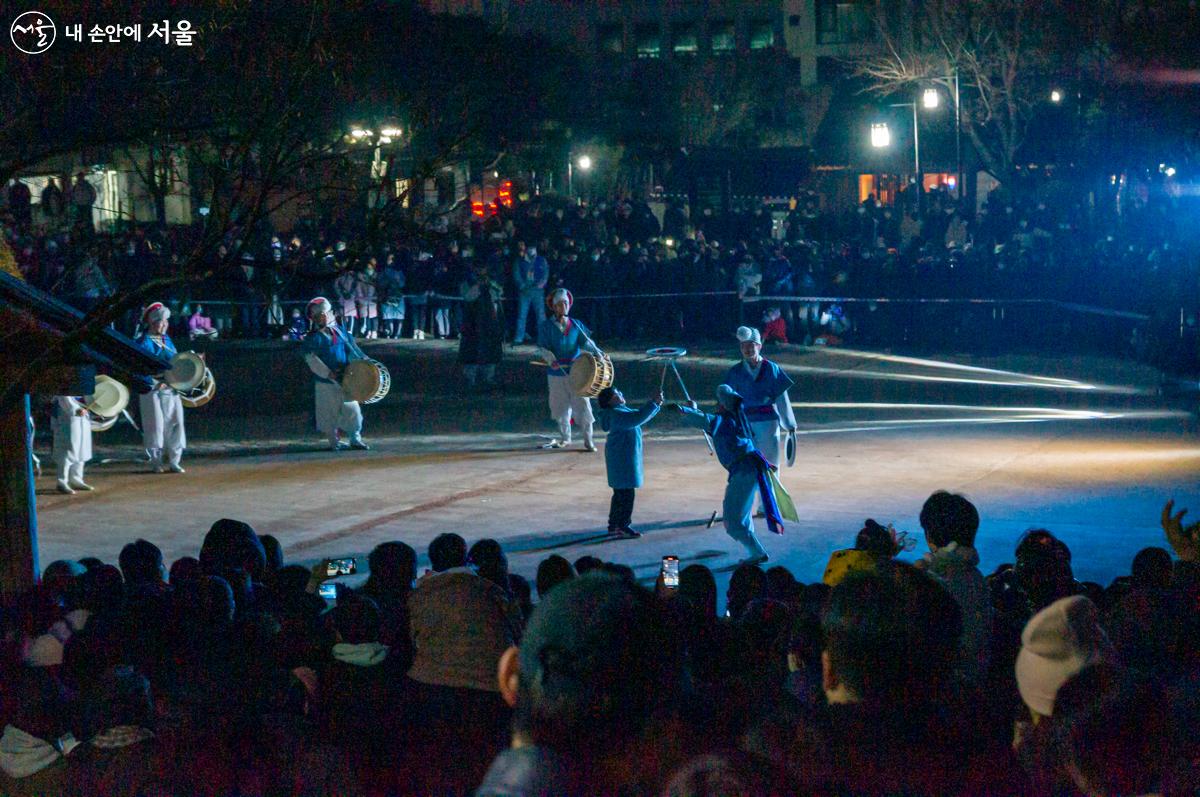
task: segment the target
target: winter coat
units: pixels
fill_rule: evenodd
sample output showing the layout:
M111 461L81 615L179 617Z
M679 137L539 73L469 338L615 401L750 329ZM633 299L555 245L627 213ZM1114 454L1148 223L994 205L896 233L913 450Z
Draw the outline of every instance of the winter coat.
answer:
M624 405L608 408L601 412L601 426L608 434L605 444L605 456L608 484L613 489L639 489L643 483L643 447L641 427L650 421L661 409L660 405L650 402L638 409Z
M503 307L503 291L500 285L492 280L488 279L482 282L468 282L461 287L464 300L462 325L460 331L459 362L463 364L486 365L502 362L505 327Z

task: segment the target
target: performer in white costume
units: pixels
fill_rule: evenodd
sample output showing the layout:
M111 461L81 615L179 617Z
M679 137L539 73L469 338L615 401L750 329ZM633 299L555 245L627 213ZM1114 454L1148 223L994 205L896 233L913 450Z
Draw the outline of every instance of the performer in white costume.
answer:
M759 330L744 326L738 328L736 334L741 349L742 361L732 366L726 374L724 382L737 392L743 399L743 409L749 422L756 448L774 467L781 467L785 458L784 447L785 439L796 431L796 421L788 392L793 382L776 363L761 357L762 340Z
M163 382L147 377L138 380L139 408L142 422L143 442L149 459L157 473L185 473L180 461L186 442L182 402L178 393ZM169 360L178 352L167 332L170 310L158 301L146 307L142 316L143 332L134 341L147 354Z
M59 493L74 494L77 490L90 491L94 488L84 482L84 464L92 457L92 431L89 415L79 397L57 396L53 398L51 425L53 434L52 458L57 468L57 489Z
M370 449L361 436L363 418L359 401L347 401L340 382L344 369L352 360L367 359L354 341L353 337L338 327L329 301L324 297L315 297L308 305L307 313L311 328L304 340L305 360L314 376L316 421L319 430L327 436L331 450L344 450L348 447L341 439L343 432L349 437L349 447L362 450Z
M568 317L573 300L569 291L558 288L550 298L555 317L542 320L538 328L538 344L541 356L548 366L548 390L550 414L559 427L560 438L551 445L559 448L569 446L572 439L571 417L582 431L584 451L596 452L593 436L594 417L589 397L577 395L572 389L568 375L575 360L585 351L599 356L601 352L590 338L588 329L580 321Z

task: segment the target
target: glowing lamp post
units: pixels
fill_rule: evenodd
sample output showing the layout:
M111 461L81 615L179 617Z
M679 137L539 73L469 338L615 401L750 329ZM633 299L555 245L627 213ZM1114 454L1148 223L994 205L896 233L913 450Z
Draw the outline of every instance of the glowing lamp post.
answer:
M576 161L568 157L568 168L567 172L568 178L568 196L573 197L575 196L573 185L573 174L576 164L582 172L589 172L593 165L593 162L589 155L583 153Z
M872 123L870 131L870 141L872 147L881 149L889 147L891 143L891 135L889 127L885 121L878 123Z
M927 110L934 110L938 108L940 104L940 92L934 87L925 88L922 94L922 105Z

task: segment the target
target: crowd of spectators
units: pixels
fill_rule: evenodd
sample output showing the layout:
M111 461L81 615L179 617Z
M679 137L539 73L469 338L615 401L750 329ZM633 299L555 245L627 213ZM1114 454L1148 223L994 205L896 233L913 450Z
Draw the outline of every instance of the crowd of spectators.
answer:
M347 326L363 337L456 337L462 320L461 295L473 262L482 261L505 290L512 340L527 336L519 321L541 312L545 292L565 286L579 299L578 312L604 337L702 338L719 326L713 319L765 324L773 311L783 340L800 343L850 334L859 326L869 339L869 317L881 308L865 302L801 302L787 297L1050 299L1083 302L1152 316L1139 330L1141 344L1181 321L1195 333L1200 278L1192 231L1168 201L1125 201L1118 215L1080 202L1014 198L998 189L972 214L947 192L928 192L919 208L904 196L889 206L872 196L857 205L831 207L824 197L805 191L788 206L735 206L724 212L669 199L656 211L645 201L620 198L578 205L552 195L487 208L486 215L412 234L395 234L370 247L348 226L304 220L291 230L234 233L212 260L221 266L210 279L173 290L176 318L190 316L195 302L206 304L216 332L225 337L281 336L292 321L292 310L316 294L329 296ZM26 279L86 309L111 293L173 272L192 240L191 230L138 225L117 233L95 235L84 221L57 226L17 222L10 210L5 234ZM533 283L521 278L528 261L540 264ZM1122 336L1134 338L1129 322Z
M126 544L116 565L93 559L52 562L38 586L4 608L0 630L0 791L14 795L529 795L657 794L668 795L1180 795L1197 793L1197 680L1200 676L1200 524L1186 524L1169 502L1161 517L1168 544L1139 551L1129 572L1106 587L1074 580L1070 549L1049 530L1031 530L1016 543L1014 560L984 577L974 545L980 515L964 497L938 491L921 507L924 553L914 564L897 561L905 537L868 520L851 550L836 552L822 580L805 585L784 567L742 566L732 573L721 618L714 572L700 563L683 567L676 587L640 587L631 568L586 555L573 563L555 554L538 565L534 587L512 572L498 542L443 533L428 546L428 569L418 578L418 554L404 542L384 542L369 554L369 577L358 590L338 585L332 602L320 597L328 562L309 568L285 562L279 541L233 519L215 522L197 553L166 566L160 549L144 539Z

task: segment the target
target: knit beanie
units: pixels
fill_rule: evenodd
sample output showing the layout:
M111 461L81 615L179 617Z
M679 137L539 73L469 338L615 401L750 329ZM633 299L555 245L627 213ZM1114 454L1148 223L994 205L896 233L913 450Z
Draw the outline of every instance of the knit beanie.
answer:
M1111 655L1112 647L1100 623L1097 608L1087 597L1077 595L1057 600L1037 613L1030 619L1022 633L1022 647L1016 662L1016 678L1022 699L1030 709L1043 716L1052 716L1056 695L1061 686L1084 668L1100 662Z

